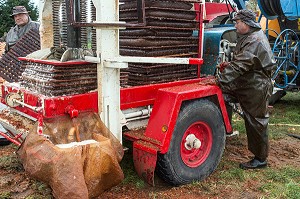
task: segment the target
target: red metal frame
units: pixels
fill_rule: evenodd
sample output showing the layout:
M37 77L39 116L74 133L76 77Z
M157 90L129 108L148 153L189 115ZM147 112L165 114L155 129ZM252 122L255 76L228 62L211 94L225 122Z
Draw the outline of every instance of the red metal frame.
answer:
M156 165L157 159L157 152L158 150L156 146L151 144L147 142L144 142L140 140L140 141L133 142L133 158L135 169L140 177L142 177L145 181L154 186L154 173Z
M98 95L96 91L88 93L69 96L49 97L40 94L34 93L24 89L20 89L9 85L2 85L2 95L1 102L5 104L5 98L7 94L11 92L22 93L24 97L24 103L33 106L40 107L44 106L41 113L44 118L50 118L65 114L70 112L70 107L72 107L72 116L74 111L91 111L98 112ZM149 105L153 105L155 100L156 96L158 90L164 88L178 86L187 84L196 83L200 81L200 79L191 79L193 80L188 80L166 83L132 87L128 88L123 88L120 90L121 100L121 110ZM25 107L19 106L14 108L33 117L38 118L39 113Z
M0 135L7 139L9 141L13 143L18 146L22 145L21 144L21 141L19 140L22 134L23 133L20 133L16 135L13 137L9 136L5 133L1 131L0 130Z
M52 118L58 116L63 115L69 112L72 114L77 111L92 111L97 112L98 110L97 92L88 93L69 96L49 97L39 94L33 93L27 90L4 85L2 85L2 95L1 102L5 104L5 98L7 94L11 92L22 93L24 97L24 101L23 102L29 105L41 108L41 113L39 113L26 107L19 106L14 108L22 112L35 118L38 118L39 115L42 114L44 118ZM70 112L70 107L72 106L75 108Z
M164 88L178 86L187 84L196 83L200 81L200 79L193 79L191 80L185 80L173 82L159 84L155 84L142 86L138 86L127 88L123 88L120 90L121 102L121 110L125 110L131 108L141 107L142 106L153 105L155 101L158 90Z
M206 15L206 20L210 21L217 17L217 16L228 15L228 9L231 13L233 10L229 4L227 9L227 5L224 3L217 3L213 2L211 3L207 2L205 3Z
M187 93L184 98L186 100L190 100L195 98L199 98L211 95L212 92L216 94L221 92L212 91L205 89L204 90L207 93L204 95L198 93L203 91L203 87L204 88L211 88L211 86L201 86L197 84L202 79L192 79L194 80L189 80L173 82L167 83L133 87L129 88L124 88L120 90L121 94L121 108L122 110L155 104L164 103L156 100L160 100L164 101L165 95L167 93L160 94L165 88L165 92L168 90L177 89ZM71 105L74 112L74 108L75 110L82 111L91 111L98 112L97 92L94 92L76 95L69 96L51 97L47 97L43 95L39 95L28 91L23 89L18 89L14 87L2 85L2 91L3 95L1 99L1 103L5 103L5 99L6 95L10 92L19 92L23 93L24 97L24 102L32 106L42 107L42 104L44 104L42 114L44 118L50 118L65 114L70 111L68 110ZM15 107L16 109L33 117L38 118L39 113L25 107L18 106L20 107ZM224 119L228 115L223 112L222 111ZM219 103L222 104L221 96L219 98ZM194 89L192 85L197 85ZM172 102L165 102L168 103L174 103ZM191 97L193 96L199 96L197 97ZM169 98L170 96L166 97Z

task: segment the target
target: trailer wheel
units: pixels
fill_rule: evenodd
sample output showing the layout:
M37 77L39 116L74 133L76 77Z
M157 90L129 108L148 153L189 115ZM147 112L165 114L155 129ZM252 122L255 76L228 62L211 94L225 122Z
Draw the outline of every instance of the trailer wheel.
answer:
M206 100L199 100L190 102L183 105L179 114L175 128L172 137L169 149L166 154L159 154L156 170L158 176L167 182L173 185L177 185L186 184L194 181L203 180L213 172L216 168L221 159L225 145L225 129L221 113L216 105L210 101Z

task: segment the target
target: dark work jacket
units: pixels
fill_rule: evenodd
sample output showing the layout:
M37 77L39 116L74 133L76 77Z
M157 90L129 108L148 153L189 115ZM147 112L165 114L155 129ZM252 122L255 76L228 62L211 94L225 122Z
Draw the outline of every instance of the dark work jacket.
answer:
M244 35L239 35L237 45L234 54L233 59L227 67L223 71L218 77L218 81L224 93L232 94L241 101L249 102L247 101L261 101L263 104L266 96L267 98L272 92L272 87L271 76L276 68L276 63L271 50L270 45L265 35L261 29L251 29L251 31ZM245 105L247 110L248 110L252 113L255 112L257 107L252 107L250 102L248 107L246 103Z
M218 75L218 82L223 92L228 94L237 99L241 106L243 111L248 142L248 148L257 158L266 159L268 155L268 151L269 147L267 130L269 118L268 109L268 100L272 93L273 87L271 76L273 72L276 68L276 64L268 41L265 35L261 29L252 29L248 34L239 36L233 59L227 67Z
M28 23L24 26L21 27L17 25L10 29L10 30L7 34L5 38L6 44L6 53L21 37L31 29L39 29L39 23L32 21L29 16L29 20Z
M224 69L223 73L221 73L219 78L219 82L222 86L235 88L243 86L245 84L257 84L254 82L260 81L269 80L272 74L276 68L276 64L271 50L270 45L265 35L262 30L254 29L247 34L239 36L236 48L234 54L233 59L230 63L229 66Z

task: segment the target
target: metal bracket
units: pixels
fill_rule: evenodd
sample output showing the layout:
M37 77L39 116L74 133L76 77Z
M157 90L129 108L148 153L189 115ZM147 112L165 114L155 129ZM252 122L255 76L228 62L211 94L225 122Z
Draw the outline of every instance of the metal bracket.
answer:
M124 62L114 62L106 61L103 63L104 67L109 68L117 68L119 69L124 68L128 68L128 63Z
M101 63L101 59L98 57L89 56L85 56L85 61L93 63L98 63L96 64Z

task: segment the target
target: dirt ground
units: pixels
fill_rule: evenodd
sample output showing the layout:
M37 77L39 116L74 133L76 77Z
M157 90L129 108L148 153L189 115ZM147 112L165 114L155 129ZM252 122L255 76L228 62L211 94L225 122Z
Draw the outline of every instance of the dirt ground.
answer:
M232 190L230 186L226 185L218 184L218 175L228 169L226 165L221 163L217 170L210 176L209 176L201 186L196 186L186 185L178 187L171 187L158 180L155 187L149 187L141 189L137 189L131 186L124 185L116 187L111 190L104 193L101 198L183 198L187 197L191 199L195 198L258 198L262 196L261 192L257 190L256 182L248 182L244 184L241 184L242 188L240 191ZM286 137L276 141L271 141L270 155L268 159L269 167L274 168L281 168L288 165L293 167L300 168L300 140L290 137ZM246 139L241 139L238 137L232 137L227 139L226 146L222 161L226 161L233 162L237 168L240 162L248 161L252 157L250 153L246 148ZM214 187L204 187L208 184L216 186Z
M251 181L241 182L240 189L236 190L231 186L223 183L218 184L218 176L223 172L229 169L228 164L222 164L224 161L233 163L237 167L240 162L248 160L252 155L246 150L246 139L239 136L227 138L226 147L221 163L215 172L204 181L196 186L191 185L187 185L176 187L172 187L161 181L156 176L156 186L152 187L147 185L138 188L135 183L123 183L103 193L99 198L141 198L180 198L189 197L190 199L197 198L258 198L264 196L262 192L257 187L257 181ZM1 164L0 171L0 197L5 198L51 198L51 189L44 184L31 179L27 176L22 166L14 152L18 148L11 145L7 146L0 146L0 155L1 161L8 161L8 164ZM300 140L287 136L279 140L271 140L270 156L268 157L269 167L274 168L280 168L288 165L296 168L300 168ZM4 194L11 192L7 196ZM32 197L34 193L36 196Z

